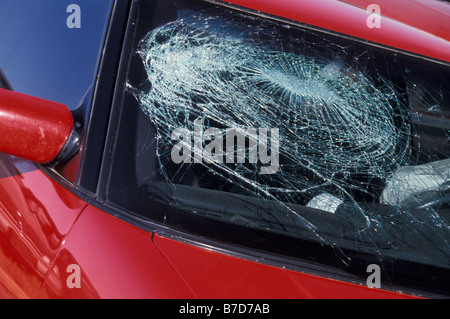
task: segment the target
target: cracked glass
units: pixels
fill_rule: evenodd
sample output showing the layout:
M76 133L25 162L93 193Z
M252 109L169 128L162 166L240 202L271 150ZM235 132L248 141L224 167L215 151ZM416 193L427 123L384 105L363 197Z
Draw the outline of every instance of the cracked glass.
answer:
M284 235L332 247L344 268L352 263L353 256L345 251L374 255L380 263L385 259L407 261L435 267L447 275L450 264L450 90L449 66L444 63L427 61L294 25L195 1L147 1L141 8L126 81L124 85L124 100L109 192L109 200L142 217L158 220L152 207L156 201L181 210L188 215ZM162 224L171 213L168 209L162 213Z

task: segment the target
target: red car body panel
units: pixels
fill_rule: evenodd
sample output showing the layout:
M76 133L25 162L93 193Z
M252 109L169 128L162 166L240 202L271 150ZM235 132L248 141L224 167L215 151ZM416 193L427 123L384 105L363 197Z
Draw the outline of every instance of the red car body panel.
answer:
M439 37L448 41L450 40L450 34L449 30L450 26L450 12L449 5L440 1L418 0L397 0L393 1L389 0L377 0L376 2L380 7L382 16L405 24ZM375 2L371 0L340 0L343 2L354 5L365 10L369 5Z
M0 297L37 298L387 298L412 297L407 295L307 274L235 257L220 252L191 245L144 231L86 203L29 162L5 155L0 155L0 288ZM428 1L413 1L408 10L399 10L396 6L406 1L379 1L382 15L381 28L372 30L365 26L369 14L365 9L369 1L348 0L344 2L325 0L228 0L232 4L293 20L444 61L450 62L449 5ZM70 274L66 268L73 263L80 266L81 288L69 288L66 282ZM29 138L19 130L12 133ZM52 115L45 113L44 117ZM53 150L43 150L49 153Z
M197 247L170 239L155 235L154 240L167 259L184 279L198 298L234 298L247 299L252 298L263 299L268 298L273 299L334 298L399 298L412 297L397 293L339 281L281 268L239 258L216 252L214 250Z
M43 289L53 298L190 298L194 297L182 278L177 274L152 241L152 234L142 230L110 215L92 206L88 206L82 214L66 240L52 270L49 275ZM81 289L68 288L66 281L70 274L66 272L67 266L71 264L80 265Z
M380 28L368 28L367 23L370 13L366 10L368 1L362 0L342 1L328 0L285 0L281 1L267 0L228 0L229 3L276 16L300 22L365 40L444 61L450 62L450 35L448 31L450 27L450 5L431 1L379 1L375 2L380 6Z
M30 162L0 154L0 262L2 266L0 272L0 297L14 296L20 298L43 298L41 288L47 275L51 268L65 238L86 204L72 193L47 176Z

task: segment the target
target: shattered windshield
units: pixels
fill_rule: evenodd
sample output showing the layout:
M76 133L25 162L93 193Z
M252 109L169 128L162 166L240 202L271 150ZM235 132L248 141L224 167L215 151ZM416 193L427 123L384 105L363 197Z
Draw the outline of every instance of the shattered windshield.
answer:
M194 215L307 240L340 249L373 254L379 257L413 261L447 270L450 266L450 92L449 65L430 62L292 25L191 1L150 1L142 6L127 79L124 85L125 97L110 189L110 200L151 219L152 201L158 201ZM352 257L347 254L338 254L342 264L349 264Z

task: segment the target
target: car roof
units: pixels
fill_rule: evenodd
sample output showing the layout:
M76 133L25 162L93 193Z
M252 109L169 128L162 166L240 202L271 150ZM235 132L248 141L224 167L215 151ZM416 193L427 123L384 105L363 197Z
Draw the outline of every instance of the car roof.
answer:
M227 0L228 3L254 10L262 14L267 14L307 24L322 29L339 33L404 51L443 61L450 62L450 4L435 0L350 0L241 0ZM371 14L367 9L368 4L376 3L380 9L380 28L368 28L367 21Z
M432 0L377 0L376 3L382 8L381 15L388 18L421 30L446 40L450 42L450 4L442 1ZM372 0L339 0L345 3L352 5L365 10L370 4L375 2Z

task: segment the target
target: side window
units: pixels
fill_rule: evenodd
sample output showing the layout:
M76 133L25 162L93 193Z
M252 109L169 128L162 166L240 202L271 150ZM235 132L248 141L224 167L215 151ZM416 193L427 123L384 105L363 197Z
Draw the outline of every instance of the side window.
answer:
M450 164L450 75L448 65L424 61L352 41L196 1L175 0L169 4L164 1L143 1L138 14L136 34L125 83L121 117L108 192L109 201L143 218L169 223L172 210L183 217L172 219L174 227L180 227L180 219L205 220L220 225L226 241L228 228L238 224L241 229L258 230L268 239L279 233L284 239L284 249L294 251L297 240L333 247L339 268L349 268L348 263L362 255L371 255L377 258L437 267L445 272L449 270ZM194 227L185 227L205 236L211 233L210 229L202 229L201 223Z

